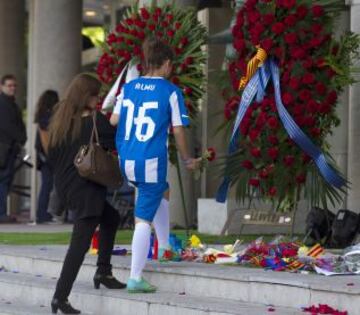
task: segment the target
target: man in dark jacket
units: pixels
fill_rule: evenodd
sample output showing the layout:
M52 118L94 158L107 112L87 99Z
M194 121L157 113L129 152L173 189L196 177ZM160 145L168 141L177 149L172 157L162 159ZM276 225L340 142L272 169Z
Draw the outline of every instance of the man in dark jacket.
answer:
M17 87L15 75L6 75L1 78L0 107L0 223L7 223L15 220L7 215L7 198L10 186L14 176L15 162L18 154L21 148L25 143L27 139L25 126L22 117L21 112L15 101L16 87Z

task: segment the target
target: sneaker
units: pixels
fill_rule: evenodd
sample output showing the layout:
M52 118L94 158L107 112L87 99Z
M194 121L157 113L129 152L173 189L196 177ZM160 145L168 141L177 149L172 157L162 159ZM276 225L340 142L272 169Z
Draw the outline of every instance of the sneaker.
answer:
M153 293L155 292L157 288L142 278L138 281L135 280L130 278L127 283L127 291L130 293Z
M172 260L174 255L172 251L169 249L163 248L159 248L158 254L158 258L159 262L168 262Z

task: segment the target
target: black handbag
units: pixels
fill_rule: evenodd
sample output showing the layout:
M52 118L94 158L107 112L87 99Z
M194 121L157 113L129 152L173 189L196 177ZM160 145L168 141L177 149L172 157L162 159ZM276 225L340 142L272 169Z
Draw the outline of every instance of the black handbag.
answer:
M4 143L0 142L0 168L4 168L6 167L9 156L10 151L11 147L11 145Z

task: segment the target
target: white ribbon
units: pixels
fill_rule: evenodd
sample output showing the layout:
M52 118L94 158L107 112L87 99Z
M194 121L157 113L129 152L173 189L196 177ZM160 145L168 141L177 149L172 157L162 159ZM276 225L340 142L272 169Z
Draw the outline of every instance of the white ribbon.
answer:
M119 89L119 85L120 85L124 77L124 76L126 72L125 83L128 83L134 79L138 78L140 74L137 68L137 64L131 61L125 65L118 77L116 81L111 88L104 100L102 106L102 110L108 110L115 106L117 93Z

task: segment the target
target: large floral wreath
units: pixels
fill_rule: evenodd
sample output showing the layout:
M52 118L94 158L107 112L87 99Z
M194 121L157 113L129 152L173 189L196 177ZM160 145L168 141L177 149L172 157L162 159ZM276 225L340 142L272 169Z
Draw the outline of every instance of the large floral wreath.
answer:
M236 22L233 27L233 46L237 52L235 58L229 60L228 69L230 76L230 85L223 92L227 99L224 114L227 125L232 126L237 112L242 91L239 87L241 78L245 79L247 71L247 64L254 56L260 47L265 50L268 56L276 59L280 69L281 101L296 123L305 133L324 153L330 161L329 146L325 139L340 122L336 112L336 107L338 96L346 85L353 83L350 71L353 58L358 56L359 37L353 34L345 34L337 41L333 35L335 18L343 7L343 1L335 0L323 1L301 0L247 0L236 15ZM300 149L289 136L280 119L275 103L273 84L269 84L266 90L266 97L259 103L254 102L247 111L240 127L239 150L228 158L224 172L230 179L231 183L237 185L237 196L242 199L255 194L263 198L278 202L278 208L285 209L293 206L300 197L303 187L307 196L315 204L322 202L326 207L326 200L335 201L341 198L339 191L327 183L320 175L311 158Z
M141 74L143 57L141 46L145 38L149 36L156 36L170 45L175 53L174 68L172 76L170 80L181 88L185 97L185 102L189 112L190 118L194 119L198 111L199 100L203 94L204 78L204 72L203 70L206 60L202 47L205 43L206 35L206 30L197 19L195 11L189 10L184 10L168 5L160 7L155 5L139 8L137 4L128 10L122 22L116 26L116 30L107 36L106 45L104 45L104 52L99 61L97 68L97 73L99 78L103 83L103 96L107 93L112 85L116 80L118 76L129 63L135 63ZM172 137L170 137L169 151L170 153L170 160L174 165L176 162L176 151Z

